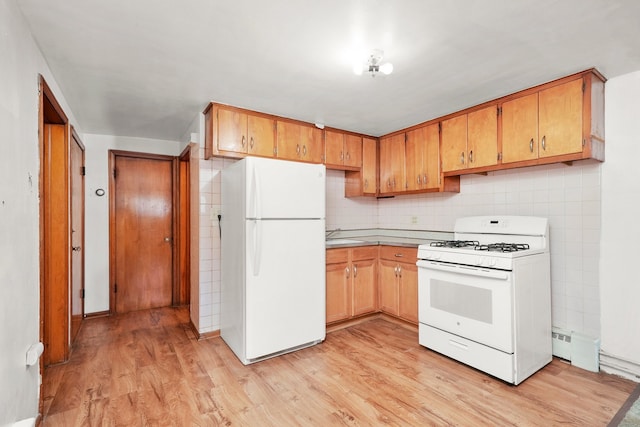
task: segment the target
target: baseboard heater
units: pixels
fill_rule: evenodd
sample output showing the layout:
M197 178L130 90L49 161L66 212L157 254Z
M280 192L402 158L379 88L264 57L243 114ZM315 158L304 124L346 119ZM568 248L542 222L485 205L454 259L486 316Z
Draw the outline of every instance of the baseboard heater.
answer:
M583 334L554 327L552 330L552 354L557 357L570 361L572 365L594 372L599 372L599 365L600 339L587 336Z

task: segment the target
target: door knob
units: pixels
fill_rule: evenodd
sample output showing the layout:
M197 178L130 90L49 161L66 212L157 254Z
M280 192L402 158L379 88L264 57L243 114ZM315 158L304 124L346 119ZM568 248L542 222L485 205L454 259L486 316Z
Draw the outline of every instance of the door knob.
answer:
M168 243L172 241L171 237L166 237L163 239L165 240L163 241Z
M81 250L81 247L79 246L72 246L72 251L77 252Z

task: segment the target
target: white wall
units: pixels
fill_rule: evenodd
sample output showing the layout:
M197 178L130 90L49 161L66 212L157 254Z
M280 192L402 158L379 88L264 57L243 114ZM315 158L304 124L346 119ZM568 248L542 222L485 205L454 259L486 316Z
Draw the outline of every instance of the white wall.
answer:
M176 156L180 154L182 144L176 141L170 141L140 138L87 134L83 134L82 138L85 148L85 164L86 168L85 187L85 314L109 311L109 154L109 150L115 150L150 153ZM99 188L105 190L105 195L100 197L94 193Z
M39 340L39 190L38 96L39 73L43 75L72 124L80 131L79 127L44 59L32 38L29 30L14 0L0 0L0 258L0 426L20 420L35 417L38 412L38 398L40 374L38 365L28 368L25 362L25 355L28 348Z
M640 260L638 246L640 239L640 175L638 167L640 156L640 70L633 73L611 79L606 84L606 160L603 165L602 196L602 227L600 277L600 291L602 311L602 328L601 347L604 352L640 366L640 280L637 270Z
M586 161L569 166L562 164L535 167L488 173L488 175L462 176L460 193L425 194L377 200L377 219L372 221L372 202L344 199L344 182L342 172L330 171L327 189L328 204L327 224L345 229L371 225L382 228L452 231L455 219L462 216L499 214L549 217L550 223L550 236L553 325L593 337L600 337L600 317L598 275L598 246L600 238L600 162Z

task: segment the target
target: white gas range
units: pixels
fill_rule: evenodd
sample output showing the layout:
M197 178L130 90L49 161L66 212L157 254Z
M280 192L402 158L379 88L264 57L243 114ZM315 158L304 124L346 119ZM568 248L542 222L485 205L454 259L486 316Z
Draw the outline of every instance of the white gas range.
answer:
M548 244L549 226L546 218L515 216L478 216L458 219L455 224L453 241L420 245L418 253L419 340L420 344L513 384L518 384L552 360L550 284L550 266Z

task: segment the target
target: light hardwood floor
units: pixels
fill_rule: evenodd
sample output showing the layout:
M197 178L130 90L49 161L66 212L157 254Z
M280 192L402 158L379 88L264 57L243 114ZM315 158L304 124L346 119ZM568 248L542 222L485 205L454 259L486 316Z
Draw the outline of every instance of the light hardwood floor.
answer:
M89 319L84 322L69 363L45 369L43 387L43 426L50 426L314 426L342 425L357 426L388 425L411 426L435 425L480 426L549 426L560 425L591 426L606 425L637 385L633 382L610 375L591 373L556 360L517 387L503 382L422 347L417 343L417 332L380 318L330 333L323 344L244 367L220 338L197 341L188 325L188 310L163 308L110 317Z

